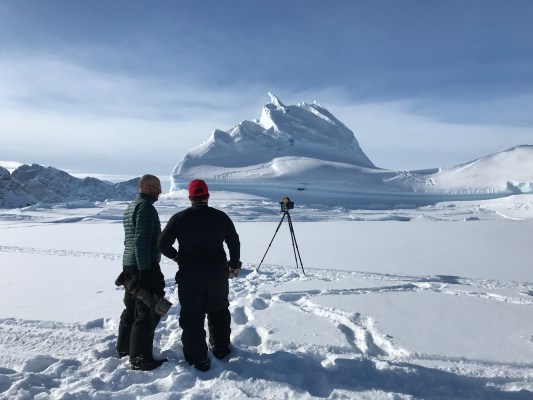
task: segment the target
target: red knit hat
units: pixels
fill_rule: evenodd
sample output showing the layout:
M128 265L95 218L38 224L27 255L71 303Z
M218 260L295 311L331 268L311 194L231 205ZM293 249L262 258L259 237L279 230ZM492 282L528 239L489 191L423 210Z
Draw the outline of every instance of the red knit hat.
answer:
M195 180L192 180L189 184L189 196L194 197L198 197L202 196L207 195L209 194L207 185L206 184L203 180L197 180L199 179Z

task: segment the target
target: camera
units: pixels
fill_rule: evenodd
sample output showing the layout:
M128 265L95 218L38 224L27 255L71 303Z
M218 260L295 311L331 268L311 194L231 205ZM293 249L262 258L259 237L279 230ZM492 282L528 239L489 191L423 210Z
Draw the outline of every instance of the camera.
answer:
M289 210L294 208L294 202L290 200L290 198L286 196L284 197L283 197L279 204L280 204L281 210L281 212L285 212Z

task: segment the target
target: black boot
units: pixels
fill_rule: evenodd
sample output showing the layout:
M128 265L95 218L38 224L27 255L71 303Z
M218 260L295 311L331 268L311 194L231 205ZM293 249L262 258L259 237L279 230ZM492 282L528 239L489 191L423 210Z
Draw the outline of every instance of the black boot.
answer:
M211 348L211 351L214 356L218 359L223 359L229 355L231 351L229 348Z
M146 371L150 371L160 367L163 363L169 360L165 358L159 360L152 358L147 358L140 356L130 359L130 369L135 370Z
M210 368L211 361L210 361L209 357L205 356L205 358L200 358L193 362L188 363L194 366L194 368L198 369L200 371L205 372L209 370Z

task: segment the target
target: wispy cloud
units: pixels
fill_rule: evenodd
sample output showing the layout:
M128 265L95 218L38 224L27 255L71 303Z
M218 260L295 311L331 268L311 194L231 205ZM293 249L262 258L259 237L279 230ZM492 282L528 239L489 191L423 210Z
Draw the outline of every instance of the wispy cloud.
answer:
M150 119L196 119L206 110L213 112L227 111L231 104L241 101L247 103L239 98L229 101L229 90L209 90L196 82L180 81L166 78L148 79L131 74L88 68L70 61L54 58L21 57L21 58L0 61L0 104L4 107L8 107L41 110L47 112L83 115L112 115L118 117L130 117Z

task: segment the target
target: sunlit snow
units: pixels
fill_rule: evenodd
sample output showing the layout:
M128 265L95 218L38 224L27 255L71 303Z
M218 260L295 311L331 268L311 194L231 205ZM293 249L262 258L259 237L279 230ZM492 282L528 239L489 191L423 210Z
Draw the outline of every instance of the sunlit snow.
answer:
M242 242L243 275L230 281L233 355L228 361L213 360L212 370L204 374L187 365L182 357L178 321L179 305L174 286L175 264L165 259L162 265L167 284L167 297L175 304L156 330L155 353L170 360L154 372L130 371L127 359L117 359L114 350L118 320L122 307L122 291L112 283L121 268L122 239L122 214L127 202L37 206L0 211L0 263L3 273L0 290L0 397L8 399L135 398L174 399L278 399L282 398L315 399L532 399L533 391L533 298L531 234L533 227L533 198L529 195L512 196L497 200L445 203L415 209L359 210L344 207L304 206L297 201L291 215L306 274L296 267L288 226L283 222L259 271L255 271L281 219L278 203L262 197L213 191L211 205L226 211L234 220ZM164 195L157 205L163 224L177 211L187 206L185 191Z

